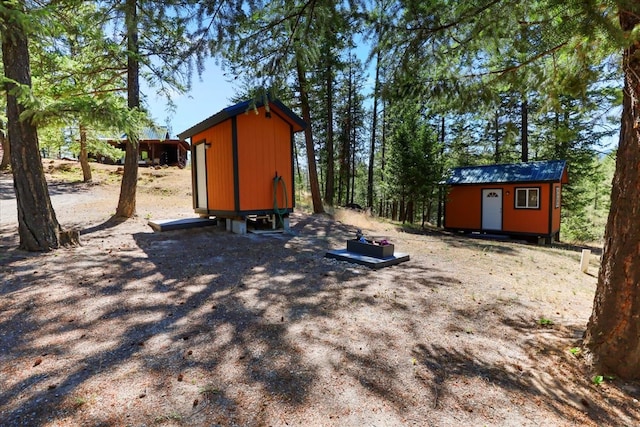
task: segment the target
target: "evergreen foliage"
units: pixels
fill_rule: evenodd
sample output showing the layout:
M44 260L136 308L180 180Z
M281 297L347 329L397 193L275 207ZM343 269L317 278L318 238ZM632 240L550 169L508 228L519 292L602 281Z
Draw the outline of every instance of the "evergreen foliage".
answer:
M143 107L131 109L125 100L127 55L140 64L140 77L168 98L189 88L193 72L202 72L205 55L214 54L230 75L245 82L242 96L278 98L297 109L307 97L311 141L297 140L296 149L309 155L297 168L310 178L309 165L318 161L318 184L325 203L371 205L374 213L412 220L421 212L427 221L436 221L437 185L449 167L520 161L526 149L530 160L567 159L571 177L563 198L565 237L583 240L601 237L602 213L591 205L602 205L602 151L611 150L601 144L612 136L606 118L620 102L620 69L612 54L626 40L617 25L614 5L547 0L528 2L391 0L332 2L327 0L229 1L215 2L138 0L137 4L138 53L126 49L125 1L85 2L71 0L27 8L28 30L32 33L33 89L14 87L27 109L25 114L41 128L42 148L55 148L57 143L85 140L90 152L114 155L97 137L102 134L135 134L146 124ZM363 53L363 42L371 49Z

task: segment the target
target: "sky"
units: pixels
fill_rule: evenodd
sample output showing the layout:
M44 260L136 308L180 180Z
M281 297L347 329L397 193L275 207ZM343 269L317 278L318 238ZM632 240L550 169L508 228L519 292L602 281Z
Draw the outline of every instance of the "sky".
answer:
M216 65L214 59L207 59L205 63L205 69L201 77L193 75L192 88L188 93L178 96L173 100L176 107L175 112L168 112L166 99L156 96L152 89L146 89L147 101L147 107L152 117L157 125L170 127L170 138L177 138L177 134L186 130L196 124L213 115L232 104L230 100L235 94L235 86L227 81L228 77L224 76L220 67Z
M234 103L230 99L236 95L236 89L229 76L225 76L223 70L216 63L215 58L206 58L204 71L201 77L194 75L191 90L186 94L176 97L173 101L177 108L174 112L167 112L167 101L161 97L156 97L152 89L145 89L141 80L141 86L148 100L147 106L156 124L160 126L168 126L170 130L170 138L177 138L177 134L186 130ZM374 72L371 62L365 72L364 90L368 94L372 93L374 84L373 80ZM359 59L364 62L369 52L369 46L363 42L353 51ZM369 108L372 101L368 97L364 105Z

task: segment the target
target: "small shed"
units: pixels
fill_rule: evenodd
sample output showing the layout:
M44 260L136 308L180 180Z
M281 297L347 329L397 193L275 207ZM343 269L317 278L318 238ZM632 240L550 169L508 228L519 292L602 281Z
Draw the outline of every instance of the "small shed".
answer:
M446 182L448 189L448 194L445 204L444 228L450 230L521 236L549 242L559 239L561 212L561 199L562 185L568 183L567 163L563 160L465 167L454 168Z
M190 139L193 189L193 205L195 212L203 216L214 216L227 219L227 228L237 233L246 233L246 218L251 217L264 217L275 226L288 227L288 215L293 211L295 199L294 188L294 133L304 130L305 122L279 101L270 101L266 104L252 101L246 101L226 108L179 134L180 139Z

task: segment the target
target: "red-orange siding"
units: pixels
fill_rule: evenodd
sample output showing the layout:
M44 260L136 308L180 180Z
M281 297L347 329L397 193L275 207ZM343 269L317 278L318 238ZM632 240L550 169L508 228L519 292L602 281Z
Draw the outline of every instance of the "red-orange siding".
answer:
M207 200L208 209L220 211L232 211L235 209L234 192L234 178L233 161L232 142L231 121L227 120L192 137L192 141L196 144L203 140L210 146L206 151L207 183Z
M544 234L548 234L549 216L549 183L537 184L524 184L520 183L502 185L503 191L503 231L522 233ZM535 209L515 209L515 190L518 188L536 188L540 189L539 196L539 208Z
M450 188L446 204L444 227L458 229L481 229L481 187L473 186L456 186Z
M257 115L254 110L237 116L237 127L239 178L239 187L240 211L269 210L274 209L273 190L274 178L276 173L283 179L287 189L287 207L285 205L282 187L277 185L278 209L293 208L292 158L291 145L291 126L274 113L270 118L266 116L264 107L260 107Z
M473 230L482 230L482 189L502 189L502 232L544 235L554 234L560 230L560 207L556 208L555 196L555 188L562 188L559 183L535 183L464 185L450 187L446 202L445 217L445 227L450 229ZM515 194L517 188L539 188L539 209L515 209Z

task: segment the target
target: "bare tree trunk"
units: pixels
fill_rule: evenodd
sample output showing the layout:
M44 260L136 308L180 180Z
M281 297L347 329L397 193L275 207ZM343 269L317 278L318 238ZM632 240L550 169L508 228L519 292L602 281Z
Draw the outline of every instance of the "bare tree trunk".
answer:
M499 116L497 110L494 119L495 132L494 133L494 155L495 163L500 163L501 159L500 144L500 140L499 135L500 137L499 128Z
M335 195L335 177L334 140L333 123L333 71L330 63L327 70L326 84L327 94L327 128L326 133L327 139L325 143L327 158L325 189L325 201L329 206L333 206Z
M529 162L528 132L528 102L524 99L521 106L521 154L522 162Z
M8 138L6 136L4 124L1 120L0 122L0 143L2 148L3 154L2 158L0 162L0 171L8 169L10 162L10 146Z
M386 120L386 103L383 97L382 104L382 125L381 146L380 171L381 193L381 215L384 208L384 217L389 217L389 209L385 191L384 180L384 174L386 162ZM385 201L383 209L383 199Z
M445 119L444 114L441 119L440 145L440 157L439 161L440 165L440 175L443 179L444 175L444 164L445 142L446 138L445 137L446 128L445 127ZM444 188L442 184L438 184L438 194L437 227L440 228L443 224L442 218L443 219L445 199L445 193Z
M377 109L380 74L380 53L377 51L375 79L374 88L373 111L371 137L368 169L367 192L367 207L373 207L373 191L374 171L375 149L377 125Z
M356 115L355 98L354 96L352 119L353 126L352 127L352 134L351 138L352 142L351 155L351 171L352 169L351 178L351 190L350 203L353 204L354 202L355 188L356 166L356 160L357 138L356 132L357 130L355 125L356 121ZM354 84L355 87L355 81Z
M637 217L640 210L640 175L637 168L640 163L640 134L636 125L640 118L640 44L636 42L624 50L623 63L625 83L620 137L611 197L611 207L605 233L605 243L592 314L587 327L584 343L594 357L594 361L600 372L612 374L625 379L640 379L640 263L640 222ZM619 10L619 19L623 31L632 32L640 22L640 5L634 1L632 10Z
M87 131L84 125L79 125L80 141L80 151L79 160L83 174L83 182L92 182L92 173L90 165L89 165L87 149Z
M21 120L21 116L25 109L16 93L20 91L16 84L31 87L30 62L26 32L21 22L24 22L21 4L3 2L3 8L0 8L0 22L3 26L2 39L2 53L5 77L10 81L4 84L7 96L8 137L11 144L10 154L14 185L17 203L18 225L20 240L19 248L30 251L48 251L67 244L74 244L78 242L78 232L62 232L51 203L40 154L36 127L28 120Z
M116 218L130 218L134 216L136 212L136 196L138 172L138 140L139 138L137 134L128 134L125 150L125 158L124 171L122 179L119 200L115 215ZM138 54L139 50L138 41L138 37L137 0L126 0L126 15L125 19L126 23L128 44L127 76L128 107L131 109L138 109L140 105L139 70L139 63Z
M305 128L305 137L307 156L309 179L314 213L324 213L324 208L322 202L320 188L318 179L312 131L310 108L308 99L306 78L304 69L299 59L296 60L302 112L303 120L308 124Z
M352 203L351 188L351 152L352 148L351 139L352 134L351 129L356 126L353 120L354 118L352 114L353 96L352 73L352 65L350 62L349 69L347 105L347 122L345 140L344 144L346 155L344 161L344 172L341 167L341 172L345 177L344 181L346 186L346 191L345 204Z

